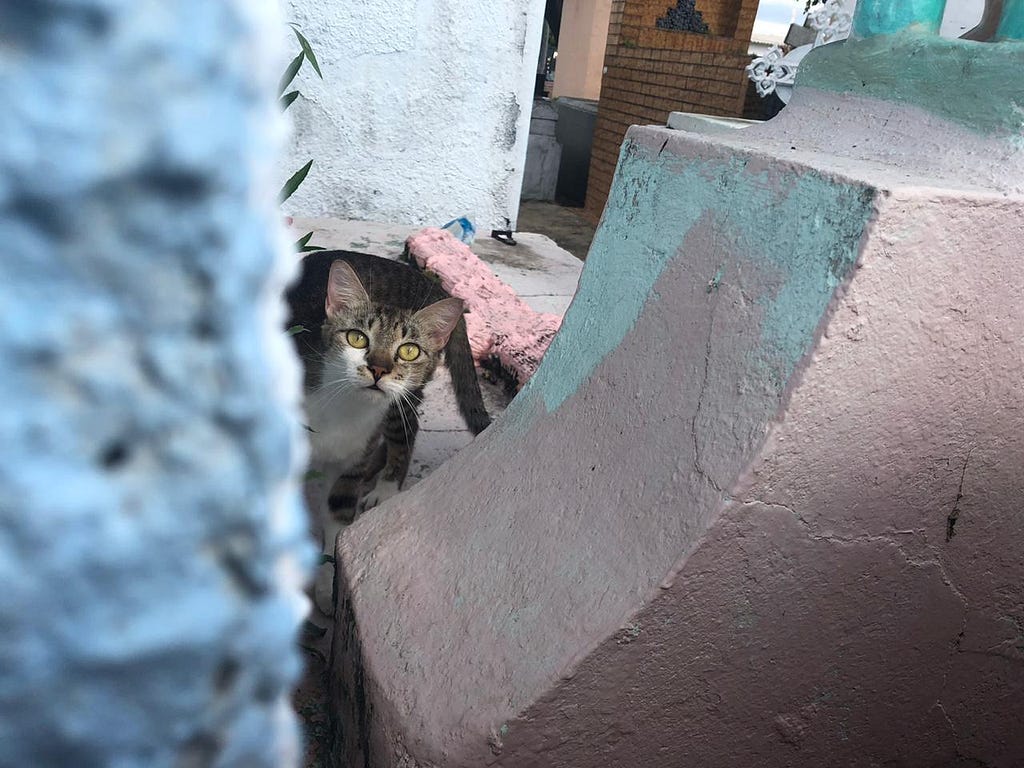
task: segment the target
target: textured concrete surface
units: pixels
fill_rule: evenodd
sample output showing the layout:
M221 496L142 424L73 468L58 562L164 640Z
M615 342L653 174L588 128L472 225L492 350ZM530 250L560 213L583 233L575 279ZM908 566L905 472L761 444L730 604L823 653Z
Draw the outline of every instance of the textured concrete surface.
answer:
M537 374L495 425L426 480L345 531L338 547L341 606L331 683L345 759L375 766L596 766L1020 765L1024 760L1021 634L1024 528L1019 510L1024 427L1020 251L1024 238L1020 143L1001 134L1007 103L969 104L977 119L956 119L870 80L831 88L858 49L850 45L775 121L740 131L709 126L704 133L634 127L624 145L614 187L569 313ZM926 45L893 39L891 70L914 73L918 54L958 93L997 89L1019 106L1022 93L987 79L986 52L940 57ZM867 43L865 59L883 55Z
M288 203L289 210L307 214L436 226L459 216L469 216L482 232L505 228L505 218L515 221L523 179L536 67L542 31L544 0L500 0L488 3L436 0L288 0L285 6L289 21L297 22L316 50L325 79L304 75L299 87L303 94L288 111L295 122L294 140L281 171L282 179L312 158L316 161L304 185Z
M280 328L284 315L280 295L293 267L278 227L271 162L283 132L273 90L280 72L275 5L243 1L139 3L128 0L66 0L58 3L0 3L0 240L0 358L0 711L0 763L4 766L266 767L293 765L299 749L287 695L299 671L294 634L306 606L300 592L310 554L295 475L304 459L297 415L299 368Z

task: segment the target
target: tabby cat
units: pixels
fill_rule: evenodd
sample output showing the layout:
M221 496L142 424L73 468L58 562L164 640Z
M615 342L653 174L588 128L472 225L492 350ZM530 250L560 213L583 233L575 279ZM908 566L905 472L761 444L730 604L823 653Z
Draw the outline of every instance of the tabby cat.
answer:
M462 314L464 305L412 266L379 257L345 251L321 251L303 258L300 281L286 294L291 312L288 326L298 331L293 337L305 368L305 409L314 464L340 472L330 491L328 505L333 514L346 522L399 491L407 473L418 428L417 407L422 399L423 390L443 356L449 369L459 410L472 432L477 435L491 423L481 395ZM376 475L376 485L364 494L364 485Z

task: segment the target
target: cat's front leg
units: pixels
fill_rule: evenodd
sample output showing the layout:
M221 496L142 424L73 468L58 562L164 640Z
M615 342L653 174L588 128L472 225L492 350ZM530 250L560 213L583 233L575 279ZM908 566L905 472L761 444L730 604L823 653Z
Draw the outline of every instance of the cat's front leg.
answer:
M399 403L391 405L383 426L383 442L386 449L386 460L373 488L360 500L359 510L363 511L374 507L400 492L408 471L418 429L418 418L415 408L411 403L420 401L421 393L417 392L409 404Z
M401 488L398 482L391 480L387 480L381 475L375 485L362 499L360 503L360 511L364 511L378 505L384 501L400 492Z
M358 503L363 478L363 474L358 467L339 475L333 484L328 496L327 505L333 519L341 523L346 524L353 522L361 508Z

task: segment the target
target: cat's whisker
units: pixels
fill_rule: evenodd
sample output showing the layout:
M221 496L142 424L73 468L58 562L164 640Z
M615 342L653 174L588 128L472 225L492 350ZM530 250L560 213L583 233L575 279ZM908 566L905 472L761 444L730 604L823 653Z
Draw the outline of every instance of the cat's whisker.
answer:
M407 451L411 454L410 434L409 436L410 426L405 411L401 404L398 407L403 426L403 431L405 438ZM407 398L408 393L401 389L397 389L396 394L402 399L404 403L409 403L410 407L415 408Z
M329 405L334 400L348 392L358 389L358 385L353 383L346 383L334 387L327 392L328 397L326 401Z
M403 390L406 401L412 405L417 407L423 402L423 398L415 393L407 389Z
M324 402L324 407L331 405L340 395L357 388L357 383L350 379L340 379L335 382L322 386L317 392L325 392L327 396Z

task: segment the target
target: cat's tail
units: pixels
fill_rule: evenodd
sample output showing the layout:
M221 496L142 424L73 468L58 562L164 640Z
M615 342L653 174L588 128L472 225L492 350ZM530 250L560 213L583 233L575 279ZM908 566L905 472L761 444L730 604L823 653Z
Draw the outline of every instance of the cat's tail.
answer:
M491 421L485 407L469 342L464 318L459 320L449 339L445 355L446 364L450 372L457 405L469 429L477 435L489 426Z

